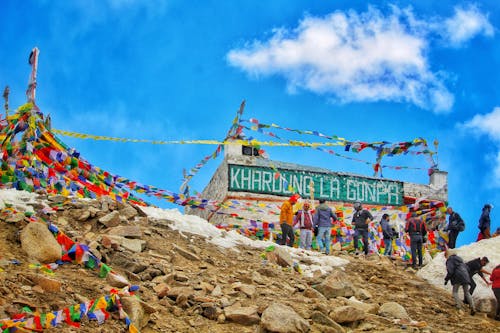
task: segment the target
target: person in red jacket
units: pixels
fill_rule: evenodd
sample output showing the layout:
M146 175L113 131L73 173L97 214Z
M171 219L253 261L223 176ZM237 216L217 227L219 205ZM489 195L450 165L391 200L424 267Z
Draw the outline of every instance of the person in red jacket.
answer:
M497 265L493 270L490 276L490 279L492 283L492 289L496 299L496 312L495 319L500 322L500 265Z

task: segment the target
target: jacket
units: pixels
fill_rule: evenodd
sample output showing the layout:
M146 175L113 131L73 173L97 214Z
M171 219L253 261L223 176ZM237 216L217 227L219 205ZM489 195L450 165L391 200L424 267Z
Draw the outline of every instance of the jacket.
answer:
M286 223L290 225L291 227L293 224L293 210L291 202L287 200L282 204L280 214L280 224Z
M421 219L416 217L411 217L407 222L405 227L405 231L411 235L409 236L415 235L427 236L427 230L426 225Z
M470 284L471 282L468 269L462 258L454 254L449 256L446 262L447 274L445 278L445 281L451 280L452 286L457 284L461 285L466 284Z
M294 221L294 226L299 225L300 230L301 229L305 229L312 230L313 226L313 220L311 212L308 210L299 210L295 216Z
M353 215L352 223L355 227L357 229L368 229L368 226L367 219L373 220L373 217L369 211L365 210L357 210Z
M449 222L447 227L445 231L463 231L465 228L465 224L463 220L459 214L455 212L452 212L449 217Z
M490 228L490 215L489 217L490 211L487 209L483 209L481 216L480 216L478 228L479 228L481 232L484 232L485 230Z
M335 213L333 213L332 209L325 203L323 203L318 206L314 215L314 226L323 227L331 227L332 225L332 219L334 223L336 220L337 222L337 217Z
M478 258L471 260L466 263L467 266L471 277L477 274L484 278L484 276L481 270L483 267L481 264L481 258Z
M490 276L490 281L492 281L492 287L493 289L497 289L500 288L500 264L493 269L493 270Z
M386 239L392 239L394 235L394 231L391 227L389 223L389 220L383 219L381 221L381 225L383 233L383 238Z

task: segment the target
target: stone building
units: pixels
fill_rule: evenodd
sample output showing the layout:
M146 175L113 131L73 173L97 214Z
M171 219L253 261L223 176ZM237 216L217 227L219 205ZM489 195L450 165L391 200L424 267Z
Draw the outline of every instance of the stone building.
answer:
M292 193L289 187L295 188L305 201L314 198L313 207L319 199L325 199L328 204L335 209L342 219L349 223L352 212L352 202L361 201L365 207L370 209L378 222L382 213L389 213L395 225L405 223L408 206L416 202L446 202L448 197L447 184L447 172L434 170L430 176L429 184L418 184L331 171L327 169L269 160L259 157L255 148L238 144L228 144L225 148L224 159L201 194L202 197L228 203L227 207L215 211L186 208L186 213L200 216L214 224L223 226L230 225L244 226L256 221L273 224L279 222L279 207ZM444 214L441 213L441 221Z

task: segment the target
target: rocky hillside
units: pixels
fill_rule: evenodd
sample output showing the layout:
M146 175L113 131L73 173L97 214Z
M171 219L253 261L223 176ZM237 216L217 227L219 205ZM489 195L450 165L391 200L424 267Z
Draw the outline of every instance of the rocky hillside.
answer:
M16 326L23 332L23 325L51 332L205 332L500 332L500 324L481 312L471 317L467 310L455 310L451 294L429 284L400 262L377 256L357 257L337 250L328 260L316 252L289 251L279 246L255 247L247 244L228 248L217 246L208 238L176 229L172 220L149 217L141 208L104 200L80 200L40 195L35 198L26 195L23 204L1 199L0 258L0 323L1 327ZM318 265L330 261L336 263L323 268ZM54 265L60 259L66 260L66 264ZM312 274L300 273L306 266ZM70 250L61 257L61 248ZM18 319L17 323L5 319Z

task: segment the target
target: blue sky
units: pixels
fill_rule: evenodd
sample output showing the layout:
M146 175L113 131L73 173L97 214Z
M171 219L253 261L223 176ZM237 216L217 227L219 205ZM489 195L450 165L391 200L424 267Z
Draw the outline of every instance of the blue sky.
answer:
M11 86L10 105L12 110L25 102L25 92L30 70L26 60L34 45L40 49L36 103L42 111L51 115L53 128L80 133L135 139L164 140L223 140L242 100L247 100L243 118L303 130L316 130L329 135L337 135L353 141L398 143L423 137L434 150L433 140L439 140L437 160L440 169L448 172L450 205L466 220L467 229L458 239L459 245L475 240L481 207L488 202L495 206L491 215L493 228L499 227L500 189L500 45L499 38L500 6L491 1L394 1L389 3L358 1L177 1L93 0L79 1L26 1L4 0L0 5L0 84ZM177 192L182 182L182 170L191 168L216 148L209 145L160 145L87 140L58 136L65 142L79 151L91 163L111 172L146 184ZM350 153L334 148L337 153L365 162L335 156L307 148L263 147L271 159L322 167L369 176L373 175L374 152ZM383 165L404 167L382 169L386 178L427 184L429 163L421 154L383 158ZM191 189L201 191L222 160L221 156L208 162L190 182ZM317 142L319 138L275 130L277 134L289 139ZM271 138L250 132L246 134L268 142ZM154 203L166 207L170 204Z

